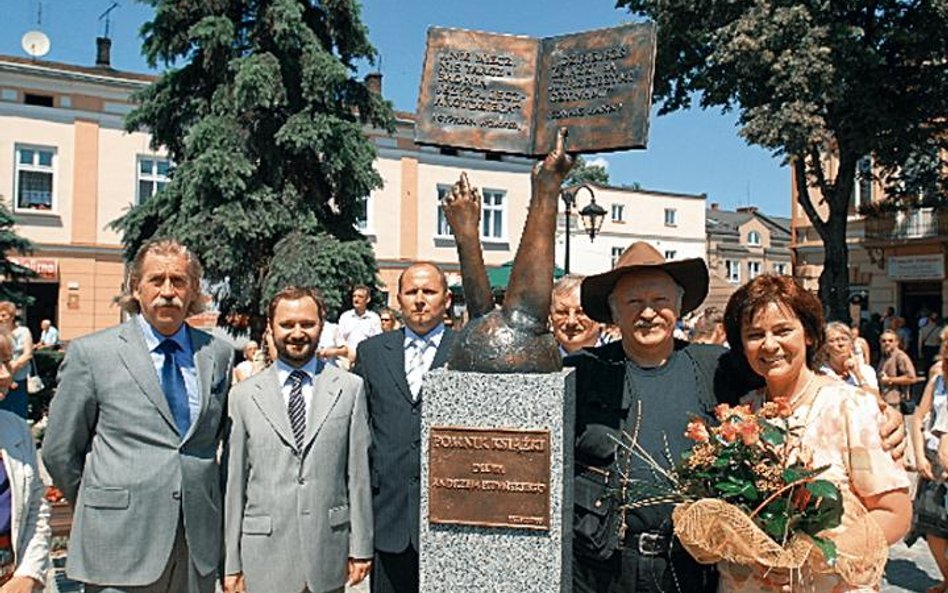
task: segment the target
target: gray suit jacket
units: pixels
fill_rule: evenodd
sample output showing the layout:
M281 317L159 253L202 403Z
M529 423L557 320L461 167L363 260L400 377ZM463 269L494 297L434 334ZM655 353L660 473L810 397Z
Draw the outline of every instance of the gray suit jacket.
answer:
M362 379L331 366L325 366L315 379L302 452L297 450L274 366L236 385L230 395L231 432L228 452L225 509L225 575L243 572L248 593L296 592L304 590L319 592L342 587L347 579L347 558L369 559L373 556L371 496L368 461L369 432Z
M72 341L59 371L58 392L51 405L42 456L51 477L75 508L66 572L73 579L101 585L140 586L156 582L167 564L182 514L191 556L198 571L205 576L219 567L222 555L221 478L216 456L226 422L226 395L229 389L233 349L200 330L189 329L201 398L201 410L185 440L181 439L136 318L124 324Z

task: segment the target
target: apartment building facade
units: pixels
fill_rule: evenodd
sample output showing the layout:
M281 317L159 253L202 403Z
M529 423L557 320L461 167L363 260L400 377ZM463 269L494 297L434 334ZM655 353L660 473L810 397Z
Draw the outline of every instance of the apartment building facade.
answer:
M693 258L706 258L705 241L705 212L706 196L702 194L687 194L589 184L595 201L606 213L600 230L592 241L586 232L578 212L591 202L590 192L583 188L576 193L576 205L571 216L570 239L570 272L587 275L610 270L622 252L634 241L648 241L669 260ZM556 239L556 264L565 267L565 206L561 200L560 207L561 214Z
M709 294L704 307L714 306L723 309L731 295L741 285L763 273L792 274L792 253L790 247L790 219L766 215L754 207L743 207L733 211L721 209L718 204L712 203L706 214L706 235L710 284Z
M948 278L945 273L945 262L948 251L948 211L931 208L917 208L901 211L890 211L878 206L885 199L885 191L878 179L871 157L865 157L858 162L856 183L851 196L847 228L847 243L849 255L850 311L853 318L866 318L872 313L883 313L889 306L910 321L909 326L915 328L914 320L925 311L936 311L943 315L948 314ZM816 290L825 259L822 242L798 201L799 189L791 178L792 246L796 260L796 275L807 287ZM830 154L824 164L828 176L834 177L839 163ZM826 206L813 199L820 216L826 216Z

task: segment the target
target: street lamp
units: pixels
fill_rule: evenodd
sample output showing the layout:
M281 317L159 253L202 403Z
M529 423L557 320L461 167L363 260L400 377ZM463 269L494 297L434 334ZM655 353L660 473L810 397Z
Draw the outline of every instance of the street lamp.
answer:
M585 189L590 193L590 203L581 209L579 213L585 231L592 241L599 232L603 223L606 213L605 209L596 203L593 189L586 184L570 187L562 189L560 196L565 206L565 222L566 220L564 267L566 273L570 273L570 253L571 219L573 208L577 206L577 195L580 190Z

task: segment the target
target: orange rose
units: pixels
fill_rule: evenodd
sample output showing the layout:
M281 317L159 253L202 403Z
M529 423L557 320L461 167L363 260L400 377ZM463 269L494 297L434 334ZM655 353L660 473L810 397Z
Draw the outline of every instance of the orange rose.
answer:
M733 443L740 437L740 429L738 424L730 421L726 421L722 425L715 430L717 434L728 443Z
M740 426L740 436L745 446L754 446L759 440L761 430L759 424L753 420L744 421Z
M696 419L688 423L684 436L689 439L700 443L707 442L710 437L707 427L704 421L700 419Z

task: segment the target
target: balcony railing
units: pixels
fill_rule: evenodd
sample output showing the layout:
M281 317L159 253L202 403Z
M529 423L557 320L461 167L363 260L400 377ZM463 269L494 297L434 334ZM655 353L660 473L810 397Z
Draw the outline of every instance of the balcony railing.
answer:
M893 212L889 212L866 217L865 238L875 240L903 240L933 238L940 236L948 238L948 211L925 208L921 209Z

